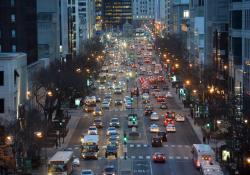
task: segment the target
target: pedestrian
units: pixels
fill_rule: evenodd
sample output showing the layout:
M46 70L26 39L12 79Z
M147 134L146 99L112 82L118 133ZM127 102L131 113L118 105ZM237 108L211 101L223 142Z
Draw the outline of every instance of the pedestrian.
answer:
M207 140L208 144L209 144L211 137L211 135L209 133L207 136Z
M58 147L58 142L56 138L55 146L56 144L56 150Z
M206 142L206 138L207 137L203 136L203 141L204 145Z

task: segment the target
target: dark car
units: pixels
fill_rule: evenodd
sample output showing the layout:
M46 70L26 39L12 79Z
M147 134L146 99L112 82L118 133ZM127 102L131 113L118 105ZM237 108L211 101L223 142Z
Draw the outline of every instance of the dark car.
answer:
M108 165L110 166L106 166L103 171L103 175L116 175L116 171L113 165Z
M151 145L152 143L152 147L161 147L162 145L162 141L161 137L155 136L152 138Z
M110 122L109 126L112 127L120 128L118 127L120 127L120 123L118 118L116 117L115 117L111 119Z
M144 109L144 115L151 115L153 111L153 109L151 105L146 105Z
M160 109L168 109L167 103L166 102L162 102L160 105Z
M122 105L123 103L121 99L116 99L115 101L115 105L118 106L118 105Z
M117 146L115 145L107 145L106 151L105 154L106 159L108 156L112 156L113 154L117 159Z
M103 128L103 123L101 119L95 119L93 123L93 125L97 127L98 128Z
M157 136L160 137L163 142L167 142L167 133L163 131L161 131L157 133Z

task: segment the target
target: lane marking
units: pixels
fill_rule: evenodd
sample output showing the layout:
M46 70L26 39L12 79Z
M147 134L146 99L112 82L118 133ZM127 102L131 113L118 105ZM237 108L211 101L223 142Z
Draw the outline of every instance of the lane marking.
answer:
M177 145L171 145L171 147L175 147Z
M181 159L181 157L180 156L176 156L176 159Z
M170 145L163 145L164 147L168 147Z
M132 144L130 144L130 147L134 147L134 145Z
M178 145L178 147L183 147L183 145Z
M137 144L137 147L141 147L141 145L139 144Z
M173 156L169 156L168 160L169 159L173 159Z
M146 156L146 159L151 159L151 156Z
M135 156L131 156L132 160L133 159L137 158Z
M144 144L144 147L148 147L148 145L146 144Z
M149 162L150 168L150 174L153 175L152 162L151 161Z
M186 157L185 155L184 159L188 160L189 158L190 157Z
M137 158L142 159L143 159L143 156L140 156Z

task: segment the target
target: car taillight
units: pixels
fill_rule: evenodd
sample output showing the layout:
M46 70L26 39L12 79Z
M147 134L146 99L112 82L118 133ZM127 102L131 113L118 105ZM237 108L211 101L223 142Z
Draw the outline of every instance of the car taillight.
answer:
M153 156L153 159L156 159L156 156Z
M195 166L200 167L200 163L197 159L196 164L197 165Z

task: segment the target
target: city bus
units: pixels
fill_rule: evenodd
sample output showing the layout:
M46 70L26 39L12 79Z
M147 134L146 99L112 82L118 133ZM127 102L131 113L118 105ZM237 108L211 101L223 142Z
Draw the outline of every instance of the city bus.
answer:
M214 161L215 161L215 153L211 147L209 145L205 144L193 144L192 148L193 158L194 166L195 164L196 168L200 168L202 162L204 161L208 163L210 163Z
M73 156L73 151L58 151L49 159L48 164L48 175L70 175L72 173L73 169L72 170Z

